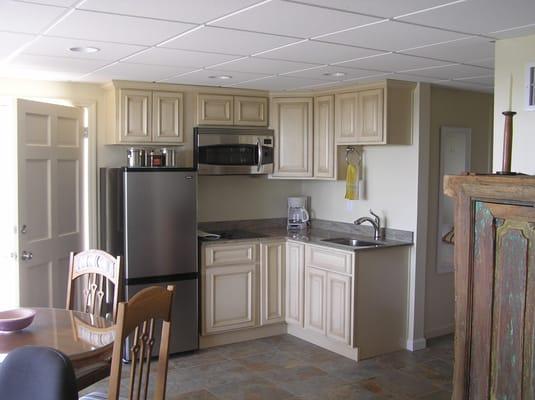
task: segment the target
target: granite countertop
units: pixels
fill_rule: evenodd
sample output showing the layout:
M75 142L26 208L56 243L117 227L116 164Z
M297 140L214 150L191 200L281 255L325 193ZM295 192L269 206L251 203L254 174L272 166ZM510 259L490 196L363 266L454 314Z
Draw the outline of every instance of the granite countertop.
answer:
M235 243L243 241L287 239L312 244L349 251L357 251L378 249L399 246L408 246L413 244L412 232L387 230L385 239L378 241L379 245L357 247L324 241L324 239L341 238L348 238L366 241L373 241L373 231L367 227L359 227L349 224L330 221L321 221L315 220L307 230L296 232L288 232L285 223L278 220L259 220L216 222L208 222L199 224L199 229L208 232L219 232L237 230L246 231L251 235L246 238L223 238L214 240L200 239L206 243Z

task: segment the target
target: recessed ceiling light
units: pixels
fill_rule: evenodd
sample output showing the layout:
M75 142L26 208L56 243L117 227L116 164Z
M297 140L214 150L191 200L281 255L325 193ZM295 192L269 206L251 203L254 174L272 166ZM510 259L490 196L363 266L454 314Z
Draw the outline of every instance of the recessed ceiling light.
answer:
M219 75L215 76L209 76L210 79L214 79L227 80L232 79L232 76L228 75Z
M340 77L347 75L346 74L345 72L344 72L332 72L328 73L324 73L323 75L325 76Z
M90 53L92 53L100 51L100 49L95 47L73 47L69 49L69 50L73 52Z

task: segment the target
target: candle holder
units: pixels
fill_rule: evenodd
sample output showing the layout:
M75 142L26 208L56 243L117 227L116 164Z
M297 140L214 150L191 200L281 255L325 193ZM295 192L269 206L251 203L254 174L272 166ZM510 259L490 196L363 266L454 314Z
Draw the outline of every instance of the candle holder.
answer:
M500 175L517 175L517 172L511 172L512 151L513 133L513 117L517 113L513 111L505 111L501 113L505 116L505 117L503 148L502 171L495 172Z

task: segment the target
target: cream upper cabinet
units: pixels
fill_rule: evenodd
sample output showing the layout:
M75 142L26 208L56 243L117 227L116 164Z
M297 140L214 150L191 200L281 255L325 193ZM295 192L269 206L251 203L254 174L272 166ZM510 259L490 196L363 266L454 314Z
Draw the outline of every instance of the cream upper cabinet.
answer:
M312 163L313 155L313 102L312 98L274 98L272 104L272 125L275 131L275 150L274 171L273 176L284 177L311 177L313 173Z
M287 323L303 326L303 311L304 289L304 269L305 245L300 243L290 242L286 242L286 249L286 307L285 319Z
M357 114L358 118L357 141L359 143L384 143L383 116L383 110L384 106L383 95L383 89L372 89L359 92L358 99L358 110Z
M144 90L137 90L121 89L119 103L119 143L149 143L152 141L151 128L151 114L152 92Z
M319 96L314 99L314 139L313 176L317 178L326 178L335 179L335 156L334 123L334 96L328 95L326 96Z
M268 126L268 99L264 97L240 96L234 96L234 125L255 126Z
M153 109L152 118L153 122L152 127L152 136L154 142L174 143L181 143L184 141L183 134L183 97L182 93L163 92L159 91L152 93L152 99Z
M354 143L358 136L358 120L357 116L358 112L358 93L349 93L337 94L335 97L335 126L336 142L341 144L348 143Z
M257 291L256 286L257 265L251 264L230 266L212 267L206 268L203 287L204 299L204 334L208 334L256 326L255 312Z
M284 321L285 277L285 243L284 242L269 242L260 244L260 324L263 325L282 322Z
M327 273L323 270L306 266L305 269L305 291L304 314L305 314L304 325L305 329L317 332L322 334L326 334L326 287Z
M351 314L351 276L328 272L327 274L326 289L326 316L327 320L326 333L328 337L342 342L347 344L351 344L351 327L352 323Z
M413 97L415 84L411 83L387 80L384 83L346 93L339 93L335 95L335 144L367 145L380 144L412 144Z
M233 112L234 101L233 96L228 95L206 94L199 94L198 97L197 113L198 125L233 125L234 121L233 120L234 117Z

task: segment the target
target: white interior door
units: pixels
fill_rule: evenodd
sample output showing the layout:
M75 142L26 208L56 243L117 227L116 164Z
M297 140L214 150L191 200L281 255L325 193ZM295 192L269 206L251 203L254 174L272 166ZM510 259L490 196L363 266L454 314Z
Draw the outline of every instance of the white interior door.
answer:
M80 251L83 245L82 222L83 180L82 161L83 109L24 100L17 100L18 169L18 228L19 300L21 306L33 306L64 307L65 302L69 251Z

